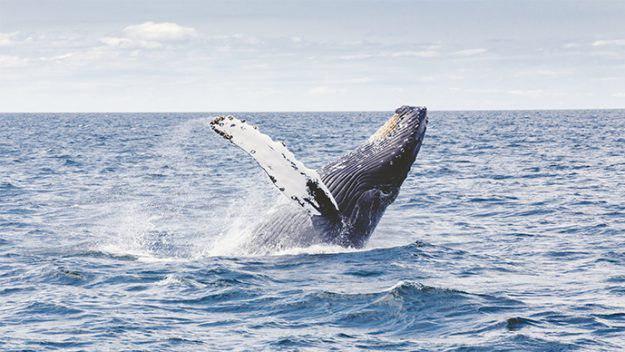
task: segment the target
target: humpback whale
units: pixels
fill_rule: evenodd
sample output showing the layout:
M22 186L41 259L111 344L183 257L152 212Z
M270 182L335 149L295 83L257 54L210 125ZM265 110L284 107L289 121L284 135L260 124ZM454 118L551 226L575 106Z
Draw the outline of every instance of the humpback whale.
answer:
M302 163L281 143L260 132L257 127L231 116L220 116L209 122L214 131L252 156L274 184L291 202L281 204L253 229L248 251L259 254L295 247L304 247L324 243L356 248L364 247L386 209L395 199L415 160L423 141L427 123L427 110L423 107L401 106L363 145L322 167L318 172L308 168Z

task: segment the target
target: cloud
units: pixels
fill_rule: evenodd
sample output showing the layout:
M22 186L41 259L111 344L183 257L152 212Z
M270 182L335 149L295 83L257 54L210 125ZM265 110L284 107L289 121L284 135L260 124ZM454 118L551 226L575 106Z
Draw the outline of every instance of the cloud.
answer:
M196 31L194 28L181 26L175 23L167 22L156 23L150 21L137 25L126 26L123 31L126 36L138 40L163 42L161 41L178 41L187 39L196 36Z
M13 43L12 38L17 33L0 33L0 46L9 45Z
M565 49L571 49L580 48L581 46L581 44L573 42L571 42L564 44L562 47Z
M149 21L144 23L136 25L131 25L124 28L121 36L109 36L101 38L100 42L112 47L123 48L135 48L154 49L161 48L165 42L181 42L196 37L197 33L194 28L181 26L175 23L167 22L158 23Z
M106 37L99 39L102 43L112 47L124 48L126 49L133 48L156 49L162 47L162 43L155 41L151 41L135 40L127 38L121 37Z
M620 93L615 93L611 95L614 97L621 98L625 98L625 92L618 92Z
M0 55L0 68L13 68L22 67L27 65L29 60L27 59L16 56L10 55Z
M625 39L614 39L610 40L599 40L592 42L592 46L598 47L613 46L625 46Z
M453 55L458 56L462 56L466 57L479 55L487 52L488 50L484 48L472 48L474 49L469 49L461 50L454 52Z
M358 53L344 55L337 57L341 60L365 60L375 58L405 58L409 57L422 58L427 58L450 57L454 56L459 57L468 57L481 55L488 52L488 49L484 48L472 48L454 51L449 51L441 50L441 45L437 44L433 44L422 48L421 50L382 51Z
M106 59L112 59L113 53L109 50L101 47L99 48L91 48L86 50L78 51L74 51L44 59L48 61L61 62L67 62L80 63L94 61L100 61Z

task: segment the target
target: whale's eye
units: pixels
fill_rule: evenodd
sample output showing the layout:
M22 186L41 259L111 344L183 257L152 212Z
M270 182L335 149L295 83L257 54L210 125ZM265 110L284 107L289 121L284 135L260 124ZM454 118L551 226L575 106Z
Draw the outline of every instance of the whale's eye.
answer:
M377 188L380 193L381 196L383 197L387 197L392 195L392 194L396 188L391 185L381 185L377 187Z

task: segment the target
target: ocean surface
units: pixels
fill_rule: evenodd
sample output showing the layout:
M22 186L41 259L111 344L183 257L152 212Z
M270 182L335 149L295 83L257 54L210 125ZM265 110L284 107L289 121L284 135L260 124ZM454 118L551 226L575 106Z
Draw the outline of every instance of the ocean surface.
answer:
M259 222L282 197L253 159L211 131L207 121L218 114L0 114L0 350L169 351L224 350L273 351L420 350L511 351L623 350L625 343L625 110L580 111L534 111L430 112L428 130L420 153L395 203L389 207L366 248L358 250L329 246L293 249L266 256L246 256L240 250L252 225ZM388 112L315 113L236 113L287 145L308 167L317 168L364 142L392 113Z

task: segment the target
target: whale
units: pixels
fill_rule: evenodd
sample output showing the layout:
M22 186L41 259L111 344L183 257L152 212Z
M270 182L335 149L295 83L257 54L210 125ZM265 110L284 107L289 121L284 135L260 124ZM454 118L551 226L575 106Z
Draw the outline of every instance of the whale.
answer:
M262 133L257 127L233 116L219 116L210 121L211 128L226 140L248 153L266 173L269 179L285 197L251 229L249 240L246 244L247 251L254 254L265 254L283 250L326 244L355 248L361 248L365 246L387 208L397 197L403 182L407 178L423 142L428 121L426 108L406 105L398 108L384 124L359 147L316 170L306 167L284 144Z

